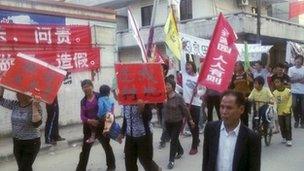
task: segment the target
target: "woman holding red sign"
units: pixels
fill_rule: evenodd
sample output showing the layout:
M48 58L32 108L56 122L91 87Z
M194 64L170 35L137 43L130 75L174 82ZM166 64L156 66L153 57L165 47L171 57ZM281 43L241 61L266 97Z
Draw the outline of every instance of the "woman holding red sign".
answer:
M125 147L124 146L125 158L125 163L126 171L138 171L137 160L139 160L145 170L146 171L158 171L162 169L153 161L153 135L151 125L152 114L151 109L151 105L145 104L139 101L139 104L131 105L127 105L123 106L123 112L124 118L120 137L119 135L120 140L126 136Z
M12 110L11 119L12 128L13 144L14 155L16 159L19 171L33 171L32 166L40 149L41 142L40 137L40 132L39 127L42 123L42 112L41 107L38 101L32 99L32 97L19 93L16 94L18 100L10 100L3 98L4 88L0 86L0 105L8 109Z
M195 125L188 110L187 106L182 96L176 93L175 90L176 84L173 78L167 78L166 80L166 84L167 94L168 98L166 103L164 103L163 112L163 113L166 129L167 130L171 140L170 147L170 152L169 163L167 167L169 169L173 169L174 165L174 160L176 159L180 159L184 153L184 151L180 143L179 138L179 134L183 124L183 118L187 118L187 119L193 128Z

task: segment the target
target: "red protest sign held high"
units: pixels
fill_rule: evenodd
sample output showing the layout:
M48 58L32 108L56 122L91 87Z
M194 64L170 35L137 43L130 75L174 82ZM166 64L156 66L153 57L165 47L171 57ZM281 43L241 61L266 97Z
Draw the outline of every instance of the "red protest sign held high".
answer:
M9 70L4 73L0 79L0 85L9 89L37 98L37 95L43 101L47 103L52 103L55 98L63 80L65 79L66 71L59 69L40 60L24 54L18 53L13 66Z
M165 101L166 97L166 92L165 88L164 77L161 64L153 63L140 63L136 64L115 64L115 68L117 80L118 92L117 90L118 100L119 104L124 105L136 104L140 102L145 103L161 103Z
M226 91L228 87L234 70L234 66L238 55L238 51L235 44L237 37L231 26L225 18L221 13L218 18L218 19L213 35L212 39L209 46L205 61L203 62L198 80L198 84L204 85L208 88L221 92Z

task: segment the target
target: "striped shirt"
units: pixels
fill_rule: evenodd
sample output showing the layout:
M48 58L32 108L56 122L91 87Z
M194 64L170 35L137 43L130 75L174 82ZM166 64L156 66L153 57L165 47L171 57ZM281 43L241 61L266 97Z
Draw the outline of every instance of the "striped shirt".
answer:
M147 111L146 113L140 113L137 105L128 105L123 107L124 119L124 121L122 131L125 132L126 135L133 137L139 137L147 135L151 133L152 132L151 127L151 122L150 124L151 116L151 111Z
M13 138L16 138L22 140L26 140L35 139L40 137L40 131L38 127L41 123L37 125L36 124L32 122L32 114L33 112L32 107L32 103L24 107L20 107L20 105L18 101L13 100L9 100L2 98L0 100L0 105L4 107L5 108L12 110L11 118L12 128L12 134ZM39 111L41 115L42 113L41 108Z

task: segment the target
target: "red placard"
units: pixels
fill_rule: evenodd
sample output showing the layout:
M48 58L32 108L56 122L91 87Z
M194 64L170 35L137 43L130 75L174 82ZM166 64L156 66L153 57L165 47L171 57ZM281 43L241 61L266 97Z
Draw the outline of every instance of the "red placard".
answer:
M47 103L52 103L55 98L63 80L65 79L66 71L57 68L42 61L27 55L18 52L15 62L14 66L10 68L7 72L4 73L0 79L0 83L3 87L32 96L40 96L42 100ZM39 90L39 94L37 94L37 90Z
M115 64L115 68L117 81L118 91L118 100L119 104L124 105L137 104L139 100L145 103L161 103L165 101L166 97L166 93L164 80L164 76L162 70L161 64L153 63L146 63L144 64L141 63L137 64Z
M214 31L212 39L209 46L205 61L204 62L198 79L198 83L207 87L207 88L215 90L221 92L226 91L228 87L234 70L234 66L238 55L238 51L235 44L237 37L233 29L225 18L222 14L220 14Z
M5 45L10 44L23 44L46 45L91 45L91 32L89 26L80 26L68 25L70 26L62 25L36 25L16 24L12 24L0 23L0 43Z
M86 48L88 49L80 50L75 50L59 51L53 50L55 51L44 51L40 50L26 51L1 51L0 54L0 71L6 71L16 62L14 62L18 52L25 54L35 57L61 69L66 70L70 72L78 72L90 70L95 70L100 68L100 52L99 48Z

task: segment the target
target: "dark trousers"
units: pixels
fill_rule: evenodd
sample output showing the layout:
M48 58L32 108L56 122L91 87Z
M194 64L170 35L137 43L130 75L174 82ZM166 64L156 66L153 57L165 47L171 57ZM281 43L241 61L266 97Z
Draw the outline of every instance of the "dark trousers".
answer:
M57 141L59 137L58 125L59 115L59 108L57 103L57 105L51 104L53 105L46 105L47 115L47 117L45 129L45 139L46 143L48 143L52 141Z
M249 115L251 108L251 104L247 99L245 102L245 108L243 114L241 116L241 122L248 127L249 123Z
M170 162L174 162L174 161L176 154L182 154L184 151L180 143L179 138L179 134L182 127L183 121L179 121L181 122L166 122L166 127L170 136L171 140L170 147L170 155L169 160Z
M291 119L291 114L287 115L278 116L279 122L282 138L284 138L288 141L292 140Z
M292 105L293 111L295 122L300 123L302 124L300 125L304 125L304 94L292 94Z
M125 153L125 163L126 171L138 171L137 160L138 158L142 165L145 170L146 171L158 171L159 169L158 165L153 161L153 136L152 134L140 137L136 137L126 136L125 147L124 149Z
M189 122L188 124L190 128L190 131L192 135L192 149L197 149L200 140L199 139L199 124L198 126L200 118L201 107L192 105L190 107L190 113L193 120L195 124L194 128L191 128Z
M32 166L40 149L41 142L39 137L35 139L29 140L22 140L14 139L13 142L14 148L13 146L14 154L14 155L16 159L18 167L18 171L33 171Z
M217 113L217 115L220 121L221 116L220 118L220 110L219 112L220 106L220 96L207 96L206 99L206 104L208 112L208 121L213 121L213 109L214 107Z
M82 151L80 154L79 158L79 162L76 170L79 171L86 171L86 167L88 162L90 151L93 144L86 143L86 141L91 135L91 130L89 125L88 124L84 124L83 127L83 133L84 135L83 140ZM110 138L105 136L101 135L98 139L102 146L105 152L106 156L106 161L108 168L115 168L115 157L112 148L110 144ZM96 131L100 131L102 132L103 125L101 125L99 129L99 126Z
M161 124L162 124L162 134L160 140L161 138L161 143L164 143L170 141L170 135L166 127L165 121L163 120Z

